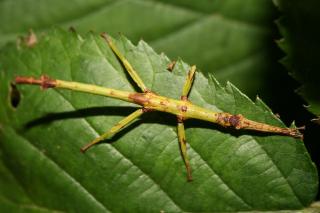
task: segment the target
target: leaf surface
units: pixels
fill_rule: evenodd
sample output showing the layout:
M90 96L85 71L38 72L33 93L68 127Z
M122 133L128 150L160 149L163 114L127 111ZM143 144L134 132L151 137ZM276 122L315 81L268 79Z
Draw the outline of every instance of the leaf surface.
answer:
M12 45L7 45L0 54L1 68L0 100L3 107L0 108L1 144L1 156L5 171L11 171L7 176L17 182L24 197L24 201L17 201L4 189L1 196L13 203L25 203L45 210L85 212L89 211L102 212L162 212L207 212L300 209L312 202L317 192L317 172L302 142L288 137L229 130L203 122L188 120L186 133L194 179L192 183L187 182L184 165L179 152L176 130L176 117L167 114L155 112L145 114L142 118L111 139L94 147L85 154L79 153L79 148L110 128L119 120L134 110L137 106L122 101L69 91L53 90L40 91L38 87L25 85L17 86L22 96L17 108L11 107L10 94L10 84L16 75L39 76L43 74L59 79L89 83L123 90L134 91L135 87L116 58L103 39L93 33L82 37L77 34L55 29L40 39L34 48ZM147 87L158 94L179 99L189 66L180 59L171 73L166 69L170 61L164 54L158 55L143 40L135 46L123 36L114 41L140 75ZM259 98L254 103L229 82L224 88L212 76L198 72L190 96L191 102L215 111L224 111L235 114L240 113L253 120L279 126L285 126Z

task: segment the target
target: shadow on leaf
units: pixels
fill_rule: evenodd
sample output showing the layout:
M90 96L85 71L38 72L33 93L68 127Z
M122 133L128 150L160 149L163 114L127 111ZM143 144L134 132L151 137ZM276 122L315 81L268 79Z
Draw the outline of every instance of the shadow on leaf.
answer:
M50 124L55 121L62 120L78 118L83 118L95 116L111 116L113 115L126 116L132 113L139 108L135 107L122 107L124 106L116 107L107 106L105 107L95 107L80 109L73 111L60 112L56 113L51 113L41 117L35 119L30 121L24 125L23 129L28 130L36 126L42 125L46 125ZM177 125L177 120L175 116L167 113L159 112L155 111L151 111L142 115L140 118L130 124L125 128L111 138L104 141L109 143L116 141L128 132L133 130L140 125L144 123L155 124L155 123L169 126L173 128ZM203 121L192 119L185 121L185 129L192 128L201 128L214 130L219 131L225 134L229 134L235 137L239 137L246 134L253 136L269 136L275 134L246 130L237 130L230 128L226 128L219 125Z

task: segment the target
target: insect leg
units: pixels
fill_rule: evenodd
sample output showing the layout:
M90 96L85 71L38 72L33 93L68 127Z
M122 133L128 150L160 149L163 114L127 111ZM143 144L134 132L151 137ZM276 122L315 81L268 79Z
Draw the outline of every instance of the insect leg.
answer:
M142 80L129 62L123 55L116 46L108 34L104 33L100 35L107 41L107 42L109 46L123 64L129 74L133 80L143 92L149 91L148 90L147 88L144 84Z
M191 169L187 153L186 139L185 134L185 130L183 120L183 116L179 116L177 117L178 121L177 129L178 131L178 137L180 148L181 154L185 164L187 172L187 177L188 181L191 181L192 180ZM188 75L182 91L181 100L185 101L189 101L187 97L190 90L193 82L194 76L196 70L196 66L192 66L188 73Z
M93 141L81 148L81 151L84 152L94 145L108 138L109 138L120 131L134 120L140 116L144 113L144 109L139 109L134 112L120 121L108 131L103 134L95 139Z
M192 85L194 79L194 75L196 70L196 66L194 64L189 71L183 88L182 95L181 97L185 97L185 98L187 97Z
M180 121L182 120L178 118L178 127L177 125L178 133L178 137L180 148L181 154L186 168L187 174L187 179L188 181L192 181L191 169L187 153L186 139L185 135L185 131L183 121Z

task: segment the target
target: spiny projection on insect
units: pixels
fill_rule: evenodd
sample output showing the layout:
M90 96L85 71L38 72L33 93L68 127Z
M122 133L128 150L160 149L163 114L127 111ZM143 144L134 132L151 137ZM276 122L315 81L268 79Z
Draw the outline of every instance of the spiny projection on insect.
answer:
M195 75L196 67L192 66L188 73L187 78L183 87L180 100L173 99L163 96L158 95L147 88L137 73L126 58L122 54L112 40L106 33L100 34L105 40L114 53L122 63L129 75L141 90L141 92L131 92L102 87L95 85L52 79L44 75L37 79L31 77L17 76L14 81L18 84L31 84L40 85L42 89L55 88L67 89L77 91L98 95L114 98L140 105L141 107L120 121L109 130L80 149L84 152L94 145L112 136L120 131L144 113L151 111L160 111L170 113L177 116L177 125L178 139L183 160L186 168L188 181L192 181L191 167L188 159L184 123L185 119L198 119L218 124L224 127L231 127L237 129L243 129L280 134L302 139L303 136L297 128L283 128L253 121L246 118L240 114L235 115L224 112L215 112L192 104L188 99L188 95L192 87L193 80Z

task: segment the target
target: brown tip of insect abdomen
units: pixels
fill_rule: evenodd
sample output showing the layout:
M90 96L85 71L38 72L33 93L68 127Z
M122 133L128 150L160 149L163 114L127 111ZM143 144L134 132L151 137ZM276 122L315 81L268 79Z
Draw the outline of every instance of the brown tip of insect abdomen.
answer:
M283 132L281 132L285 135L286 135L296 138L303 140L304 136L303 135L299 130L301 129L299 128L283 128Z
M33 77L17 76L15 79L15 83L18 84L27 84L36 85L40 85L42 89L44 89L56 87L56 80L52 79L45 75L43 75L39 78L41 79L37 79Z
M285 128L274 126L267 124L261 123L244 118L242 118L240 128L243 129L247 129L259 131L263 132L267 132L277 134L289 136L296 138L303 139L303 134L298 130L301 128Z
M303 128L284 128L275 126L250 120L246 118L242 115L240 114L234 115L227 113L223 113L223 112L217 114L217 123L225 127L232 127L236 129L244 129L271 133L275 134L284 135L296 138L303 139L303 135L299 130Z

